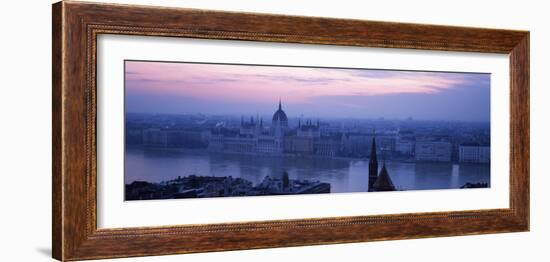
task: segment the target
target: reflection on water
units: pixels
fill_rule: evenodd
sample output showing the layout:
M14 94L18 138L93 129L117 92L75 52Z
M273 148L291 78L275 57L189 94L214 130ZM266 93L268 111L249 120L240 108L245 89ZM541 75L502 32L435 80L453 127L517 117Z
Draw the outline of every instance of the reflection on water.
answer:
M130 183L137 180L153 182L159 182L193 174L204 176L225 176L242 177L256 184L260 182L266 176L279 177L284 171L288 172L291 179L300 179L315 180L331 183L331 192L357 192L368 191L368 159L363 160L333 159L310 157L278 157L216 153L201 151L148 150L139 148L127 148L125 156L125 183ZM486 164L419 163L413 163L393 162L389 161L386 165L395 186L399 189L405 190L420 189L441 189L458 188L466 183L490 182L490 166Z

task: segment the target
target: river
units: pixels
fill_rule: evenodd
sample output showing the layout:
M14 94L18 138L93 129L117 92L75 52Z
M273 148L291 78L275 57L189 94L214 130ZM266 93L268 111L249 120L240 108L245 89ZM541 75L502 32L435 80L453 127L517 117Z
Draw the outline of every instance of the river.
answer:
M316 180L331 183L331 193L352 192L363 192L368 190L368 160L333 159L314 157L280 157L215 153L197 150L193 151L133 148L127 148L125 155L125 183L130 183L137 180L152 182L159 182L193 174L201 176L228 176L244 178L256 184L262 181L265 176L278 177L286 170L289 174L290 179L299 179ZM395 186L401 190L447 189L458 188L466 183L490 182L490 164L418 163L408 163L393 161L386 162L388 172ZM378 165L381 169L382 160Z

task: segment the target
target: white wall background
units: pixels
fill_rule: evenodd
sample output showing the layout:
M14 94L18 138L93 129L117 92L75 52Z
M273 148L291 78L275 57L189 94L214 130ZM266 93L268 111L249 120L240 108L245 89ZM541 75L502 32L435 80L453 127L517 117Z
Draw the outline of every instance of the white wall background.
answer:
M522 233L424 239L290 248L286 248L127 259L122 261L291 261L296 258L311 261L395 261L399 260L418 261L548 261L549 256L545 249L550 241L550 213L547 202L550 198L550 177L546 159L550 143L549 139L550 125L544 112L550 110L550 103L544 100L550 98L548 72L549 68L550 28L544 25L549 21L545 1L440 1L408 0L394 1L349 1L281 0L249 1L243 0L221 1L208 0L198 1L168 0L162 1L128 0L104 1L109 2L148 4L226 10L394 21L531 30L531 36L531 211L531 233ZM28 1L10 1L3 4L0 13L1 38L0 43L0 210L0 261L49 261L51 254L51 101L51 1Z

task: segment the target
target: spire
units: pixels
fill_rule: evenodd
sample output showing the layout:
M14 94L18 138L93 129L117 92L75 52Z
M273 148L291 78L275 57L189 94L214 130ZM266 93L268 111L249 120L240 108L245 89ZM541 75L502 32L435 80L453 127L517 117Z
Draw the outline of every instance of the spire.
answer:
M369 178L369 191L395 191L396 189L387 170L386 163L386 156L385 151L382 151L383 165L380 172L374 181L375 181L372 185L371 187L370 183L372 182L370 175ZM376 159L375 137L373 135L373 145L372 149L374 153L371 152L371 162L373 157ZM370 167L370 162L369 164L369 169ZM371 172L374 172L374 168L373 171Z
M377 161L376 144L374 135L373 137L371 147L371 161Z
M368 189L369 192L376 191L376 187L375 189L374 184L377 180L378 178L378 164L376 152L376 148L375 137L373 136L371 148L371 155L369 161L369 171L368 182L369 186Z
M282 110L282 106L281 99L280 97L279 102L278 109L281 110Z

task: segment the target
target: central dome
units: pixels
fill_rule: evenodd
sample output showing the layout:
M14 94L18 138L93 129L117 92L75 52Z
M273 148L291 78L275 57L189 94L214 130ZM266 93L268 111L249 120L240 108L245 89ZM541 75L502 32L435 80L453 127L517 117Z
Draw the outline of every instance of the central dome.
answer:
M279 103L279 106L277 111L274 114L272 120L273 121L287 122L288 121L286 113L282 110L282 106L280 101Z

